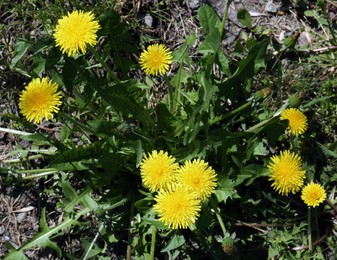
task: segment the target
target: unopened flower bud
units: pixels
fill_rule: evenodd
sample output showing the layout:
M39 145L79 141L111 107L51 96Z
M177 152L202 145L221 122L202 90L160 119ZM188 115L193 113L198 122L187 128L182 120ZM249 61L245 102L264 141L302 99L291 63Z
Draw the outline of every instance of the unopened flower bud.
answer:
M289 101L289 106L292 107L297 107L301 104L302 100L300 98L298 93L296 93L292 95L289 98L288 103Z
M265 88L254 93L254 99L257 101L261 99L264 99L265 98L270 94L271 90L271 89L267 87L268 88Z
M231 256L233 254L234 250L234 240L230 237L228 237L224 239L222 245L224 252L229 256Z

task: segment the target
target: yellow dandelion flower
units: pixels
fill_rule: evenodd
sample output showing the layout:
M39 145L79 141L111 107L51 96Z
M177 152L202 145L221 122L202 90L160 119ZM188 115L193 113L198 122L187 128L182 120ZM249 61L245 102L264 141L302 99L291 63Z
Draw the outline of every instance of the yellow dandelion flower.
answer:
M313 183L309 183L304 187L302 191L301 198L304 202L306 204L310 207L310 206L315 207L317 206L325 200L327 196L324 188L319 184Z
M288 128L290 132L291 133L295 135L303 134L307 129L308 127L307 121L307 117L298 109L294 108L288 108L290 109L286 109L281 113L280 118L282 120L288 120L289 122Z
M271 173L269 180L273 181L272 187L278 192L283 195L287 196L290 192L294 194L303 186L305 177L305 170L303 170L300 157L296 154L287 150L283 152L278 156L272 156L270 164L269 162L268 167Z
M100 25L91 12L87 12L79 11L75 10L59 19L57 24L53 35L56 42L56 46L59 46L63 54L65 53L69 56L74 56L81 51L82 53L86 52L87 45L94 46L97 42L97 37L96 32L100 29Z
M214 191L214 190L217 185L217 180L215 171L209 166L207 162L199 159L195 159L192 161L185 161L184 165L178 169L177 178L177 182L187 186L190 189L197 194L198 198L203 200L210 196Z
M148 46L147 50L144 50L141 54L139 61L141 67L145 72L146 74L155 75L163 75L169 68L169 66L172 62L172 52L166 47L162 44L154 44L149 46Z
M186 186L174 184L166 190L162 189L160 190L155 198L156 203L154 206L154 210L158 213L160 221L161 221L167 226L172 229L186 228L195 222L199 215L201 208L201 204L199 199L197 199L196 194L190 191Z
M37 79L32 80L21 93L19 101L19 107L23 116L29 121L33 121L37 124L41 122L44 117L47 120L53 118L53 112L57 112L62 102L60 101L61 97L61 92L57 92L58 85L50 80L49 82L47 78Z
M150 154L144 158L140 166L141 172L142 181L145 187L149 188L150 191L156 191L159 189L166 188L170 185L175 181L176 171L179 165L175 161L174 157L168 155L168 153L161 150L159 152L155 150Z

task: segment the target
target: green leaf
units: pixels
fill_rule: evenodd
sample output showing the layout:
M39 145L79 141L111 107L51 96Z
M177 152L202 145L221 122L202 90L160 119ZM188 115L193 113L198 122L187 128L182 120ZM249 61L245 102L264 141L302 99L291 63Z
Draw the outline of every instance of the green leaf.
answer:
M269 173L268 169L264 166L263 165L251 164L241 169L239 174L237 177L236 181L236 185L237 185L243 181L245 179L247 179L246 176L249 176L249 180L245 183L245 186L248 186L252 184L256 178L261 177L266 177L270 174Z
M97 207L97 203L92 199L91 195L91 191L92 191L90 187L88 187L78 195L76 191L75 190L67 180L61 180L60 184L63 192L68 201L68 202L65 203L66 205L64 209L67 213L73 211L74 206L75 206L80 203L84 207L91 210L95 210Z
M257 73L260 68L265 68L266 64L265 61L267 48L269 44L269 39L265 39L258 42L250 49L248 54L246 58L243 60L239 62L239 65L233 76L234 77L238 77L242 81L248 77L252 77Z
M317 142L318 145L324 154L324 155L328 157L337 158L337 153L327 148L323 145L322 144Z
M226 203L227 199L229 198L238 197L235 190L235 182L227 178L219 181L219 186L215 191L215 195L217 198L218 202L222 202Z
M39 77L45 68L45 66L46 60L42 57L39 55L34 55L32 58L33 63L32 65L33 69L32 70L33 74L35 77Z
M302 106L303 109L305 110L310 107L317 103L319 103L323 101L325 101L331 98L335 97L335 95L330 95L328 96L324 96L320 98L316 98L313 100L309 102Z
M240 9L240 11L239 9L237 13L237 17L239 21L239 22L250 29L252 25L251 26L252 22L252 19L249 13L246 9Z
M134 40L127 26L122 22L118 13L114 10L110 9L105 12L98 17L100 21L101 29L97 34L107 36L108 44L105 46L103 55L107 56L111 56L111 52L114 58L113 63L114 67L113 70L121 69L125 77L134 64L133 59L130 58L132 53L136 53L137 49L134 43ZM126 52L129 55L125 55Z
M169 131L169 132L173 131L173 123L175 120L175 118L168 109L166 105L162 103L161 103L157 105L155 109L157 117L157 126L158 130L163 131Z
M48 70L52 69L55 64L61 59L62 55L62 54L59 49L60 48L54 47L49 51L47 58L46 59L45 67L47 71Z
M110 104L112 109L113 109L117 112L122 113L126 115L130 114L134 116L135 118L140 120L145 125L150 129L154 128L153 127L153 122L149 116L148 112L138 105L127 89L129 82L124 82L126 83L111 86L107 81L101 79L91 78L86 78L90 82L90 86L94 88L103 99Z
M72 92L73 88L73 82L77 74L77 66L74 65L74 62L77 62L69 58L65 57L65 61L64 65L62 69L62 80L66 88L71 92Z
M148 211L151 207L153 202L153 198L149 198L148 197L141 199L137 201L134 203L134 207L139 211L144 212Z
M220 26L221 26L221 22L217 14L214 9L207 5L203 5L199 8L198 12L198 16L201 26L204 31L205 34L207 34L212 31L216 29L219 30Z
M231 76L230 65L229 67L229 62L222 49L220 48L219 47L217 54L217 61L220 66L223 73L227 76Z
M28 41L24 39L18 39L15 45L15 47L12 60L11 59L10 67L13 68L17 65L17 64L22 58L26 53L31 46L31 42Z
M7 249L8 247L9 254L3 259L6 260L28 260L29 258L24 254L22 250L17 250L13 247L11 243L7 242L5 242Z
M171 239L164 247L161 251L162 253L170 251L178 248L184 244L185 243L185 239L183 235L181 235L175 234Z
M143 158L143 153L142 142L139 140L134 141L130 142L131 148L132 146L136 154L136 167L138 168L140 165Z
M275 248L271 246L270 246L268 250L268 259L273 259L274 257L279 255L279 251Z
M96 158L99 157L102 152L105 148L104 145L105 141L98 141L92 144L79 146L72 149L65 150L65 149L59 152L55 155L55 159L52 161L51 165L68 162L71 162L80 161L84 159Z
M46 145L50 144L50 141L48 140L48 136L41 134L31 134L33 135L29 135L21 136L21 139L32 142L36 145Z
M90 243L88 240L82 237L81 239L80 237L85 252L81 259L89 259L97 255L102 251L98 246L96 243L93 243L94 241Z
M172 55L173 57L173 62L180 63L184 63L188 65L192 64L191 63L191 59L188 52L188 45L185 43L178 48L174 50Z
M218 30L211 30L206 36L204 41L202 42L197 51L198 51L198 53L206 54L211 53L217 53L220 45L220 34Z
M62 253L61 254L61 250L56 243L51 241L50 237L64 227L65 222L67 223L67 226L72 224L74 223L69 223L65 221L60 224L60 225L52 229L51 229L47 226L45 209L44 207L41 213L40 226L40 228L43 230L36 235L35 235L33 239L26 244L17 251L14 251L10 252L6 259L26 259L23 252L28 249L34 248L38 246L41 247L49 247L55 250L58 256L61 257Z
M67 124L64 124L61 129L60 136L60 141L63 143L67 141L71 133L71 130Z
M164 223L156 219L143 217L145 218L142 219L146 222L145 223L151 224L149 225L153 225L158 229L164 230L168 228L166 227L168 226L164 225Z

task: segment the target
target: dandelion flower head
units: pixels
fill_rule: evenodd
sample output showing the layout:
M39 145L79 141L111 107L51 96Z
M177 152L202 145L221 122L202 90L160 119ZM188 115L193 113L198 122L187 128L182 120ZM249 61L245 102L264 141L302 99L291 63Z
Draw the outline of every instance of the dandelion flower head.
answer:
M73 56L80 52L85 53L86 51L87 45L94 46L97 42L97 37L96 32L100 29L100 25L91 12L87 12L79 11L75 10L59 19L57 24L53 35L56 42L56 46L59 46L63 54L65 53L69 56Z
M290 109L286 109L281 113L280 118L282 120L288 120L289 122L288 128L290 132L291 133L295 135L303 134L307 129L308 127L307 121L307 117L298 109L294 108L288 108Z
M160 189L155 199L156 203L154 206L154 210L158 213L160 221L161 221L167 226L172 229L177 229L186 228L195 222L199 215L201 209L200 200L197 198L195 193L186 188L186 186L177 184L173 184L172 186L167 189Z
M203 200L209 197L214 191L217 184L217 179L215 171L209 166L207 162L199 159L195 159L192 161L185 161L184 165L179 168L177 175L177 182L187 186L191 191L195 192L200 199Z
M57 92L58 85L50 80L50 81L46 78L41 79L37 78L31 81L22 92L20 96L19 103L19 107L23 116L29 121L34 121L35 124L41 123L44 117L47 120L53 118L53 112L58 112L60 106L62 102L60 101L61 97L61 92Z
M175 158L167 154L169 153L162 151L157 152L156 150L144 158L140 166L141 172L142 181L145 187L149 188L150 191L156 191L159 189L166 188L173 183L176 179L176 171L179 166L175 162Z
M169 65L172 63L172 53L167 47L162 44L158 44L149 45L146 51L145 49L141 54L139 60L140 65L142 69L143 70L144 70L146 74L158 76L156 75L162 75L169 69Z
M294 194L303 186L305 177L305 171L302 167L300 157L296 154L287 150L285 151L281 152L279 156L272 156L270 164L269 162L268 167L271 173L269 180L273 181L272 186L276 191L283 195L287 196L290 192Z
M304 202L306 204L310 207L310 206L315 207L317 206L325 200L327 195L326 194L325 190L320 184L314 183L309 183L304 187L302 191L301 198Z

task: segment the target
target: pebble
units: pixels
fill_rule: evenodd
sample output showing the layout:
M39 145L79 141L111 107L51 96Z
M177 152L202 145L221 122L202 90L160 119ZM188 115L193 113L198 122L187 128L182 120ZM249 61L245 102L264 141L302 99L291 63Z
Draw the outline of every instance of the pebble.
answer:
M153 22L153 18L149 13L145 15L144 20L145 25L150 26L148 27L152 27Z
M197 9L200 5L200 0L189 0L189 7L192 9Z
M265 11L271 13L277 13L278 9L276 5L276 4L273 3L273 1L268 1L265 6Z
M4 234L5 230L3 226L0 226L0 235Z
M21 223L23 221L27 214L26 212L24 212L17 214L16 217L18 223Z

